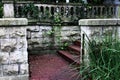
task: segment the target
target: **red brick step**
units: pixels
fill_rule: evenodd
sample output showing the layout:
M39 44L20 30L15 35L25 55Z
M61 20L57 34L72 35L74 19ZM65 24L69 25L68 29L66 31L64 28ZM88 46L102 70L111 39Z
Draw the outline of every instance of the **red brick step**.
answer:
M78 56L73 55L67 51L61 51L63 50L59 51L58 50L58 54L59 54L65 59L70 62L74 63L78 65L80 65L80 60Z
M78 46L81 46L81 44L80 40L76 40L75 42L74 40L74 44Z
M80 47L81 46L72 45L68 46L68 47L70 51L74 51L74 53L79 55L80 53Z

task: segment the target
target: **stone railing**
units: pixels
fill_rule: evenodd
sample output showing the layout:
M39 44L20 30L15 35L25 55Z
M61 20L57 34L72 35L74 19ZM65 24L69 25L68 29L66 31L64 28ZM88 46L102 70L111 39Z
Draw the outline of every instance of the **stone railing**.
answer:
M90 41L89 40L101 41L105 38L103 37L110 36L114 38L115 38L115 35L119 41L120 37L120 19L81 19L80 21L79 19L79 23L81 30L81 38L82 48L81 46L82 52L81 52L82 54L81 55L83 60L80 61L83 61L87 64L89 62L89 58L87 57L89 57L88 52L88 43L86 43Z
M15 6L15 11L16 9L15 14L16 12L15 17L28 17L26 18L31 19L32 17L32 19L36 17L36 19L40 20L38 21L43 21L45 20L49 22L49 20L52 20L53 19L56 12L57 12L61 15L59 15L62 21L65 22L73 22L78 20L82 18L115 18L116 16L116 6L112 5L108 6L103 5L101 6L87 6L87 7L79 5L67 4L52 4L54 5L50 4L34 4L34 6L36 10L39 13L35 13L38 15L34 16L34 9L32 12L32 10L25 13L26 12L22 13L22 9L23 10L28 7L26 6L31 4L26 3L28 4L22 3L17 3Z
M4 17L9 17L11 15L12 17L21 18L28 18L29 21L33 21L37 22L35 21L44 22L53 22L55 17L54 17L56 13L58 13L60 18L62 22L73 22L77 21L82 18L114 18L119 17L119 6L115 5L109 5L105 6L107 5L95 6L83 6L80 4L67 4L69 3L65 4L66 3L62 4L61 3L57 4L45 4L37 3L30 1L32 2L24 2L26 1L20 2L15 2L7 1L3 1L4 5Z
M28 23L27 19L21 18L2 18L4 19L0 19L0 80L29 80L28 77L29 79L28 64L28 55L27 48L26 31L26 27L25 27Z

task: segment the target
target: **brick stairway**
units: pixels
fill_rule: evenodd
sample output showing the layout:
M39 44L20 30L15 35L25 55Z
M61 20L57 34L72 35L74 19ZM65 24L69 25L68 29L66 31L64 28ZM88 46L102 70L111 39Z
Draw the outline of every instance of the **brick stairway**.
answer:
M72 45L68 46L66 50L59 50L58 53L60 55L66 60L70 62L71 63L73 63L77 65L80 65L80 49L81 43L80 45L80 40L75 40L77 41L74 41Z

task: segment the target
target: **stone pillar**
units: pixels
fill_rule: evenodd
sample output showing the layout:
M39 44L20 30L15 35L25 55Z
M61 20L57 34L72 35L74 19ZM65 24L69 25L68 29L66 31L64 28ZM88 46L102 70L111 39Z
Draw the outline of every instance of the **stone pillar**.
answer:
M84 49L84 54L81 54L81 55L83 59L82 61L87 65L89 65L89 57L88 50L89 44L88 46L89 40L97 40L102 41L102 39L104 36L104 34L106 34L111 31L112 31L112 32L114 36L117 32L119 39L120 37L120 31L119 33L120 29L120 19L81 19L79 22L79 23L81 30L81 44L83 44L81 47L81 49ZM83 53L82 51L81 53Z
M4 19L0 19L0 80L29 80L28 77L29 79L28 58L27 46L26 33L26 29L25 25L29 24L28 23L27 19L21 18L2 18Z
M2 1L4 5L3 6L3 15L4 13L3 17L6 18L14 18L14 6L13 2L14 4L13 0L4 0Z

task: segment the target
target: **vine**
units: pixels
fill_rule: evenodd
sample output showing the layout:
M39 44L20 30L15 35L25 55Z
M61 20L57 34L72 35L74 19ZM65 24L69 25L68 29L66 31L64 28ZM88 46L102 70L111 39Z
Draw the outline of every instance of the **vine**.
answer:
M37 18L38 18L38 9L35 5L34 7L34 4L30 3L31 4L25 4L24 8L22 10L22 14L24 14L26 18L27 16L28 18L28 14L30 17Z

